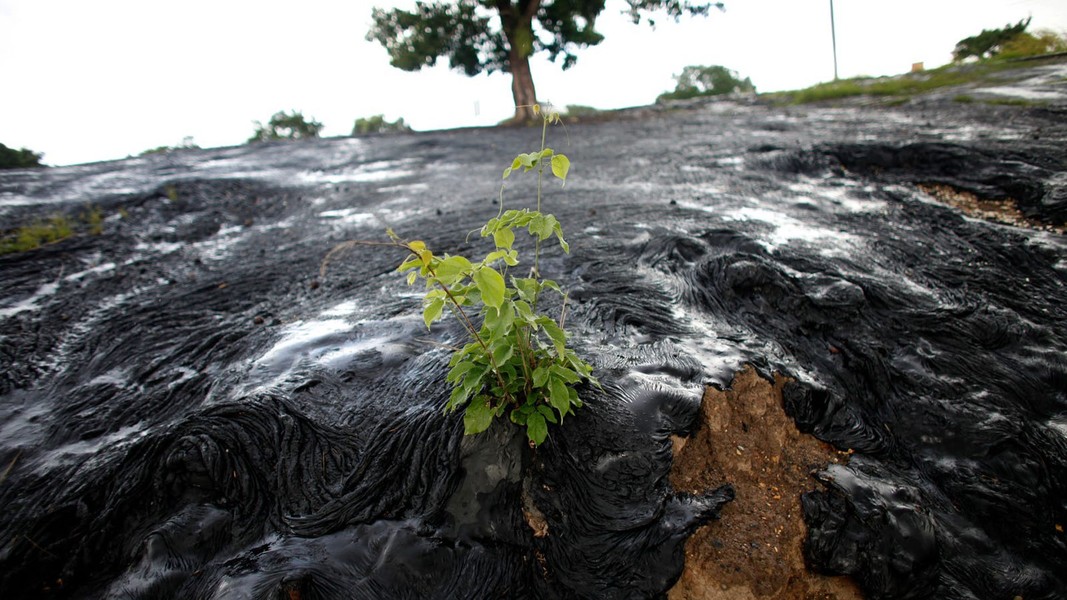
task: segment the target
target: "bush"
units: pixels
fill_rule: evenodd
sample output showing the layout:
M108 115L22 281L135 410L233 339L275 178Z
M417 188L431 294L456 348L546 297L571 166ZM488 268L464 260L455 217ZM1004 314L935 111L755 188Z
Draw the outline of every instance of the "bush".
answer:
M0 169L31 168L44 166L39 162L43 155L24 148L16 150L0 143Z
M755 93L756 89L749 78L741 79L737 72L718 65L711 66L688 66L684 68L681 74L675 77L677 84L674 91L662 94L657 98L657 102L668 100L677 100L705 96L711 96L741 93Z
M255 133L248 141L249 143L279 140L292 140L316 138L318 137L323 125L313 119L309 121L298 111L288 113L281 111L274 114L265 126L258 121L255 122L257 128Z
M403 118L399 118L394 122L385 121L384 115L379 114L366 118L358 118L355 122L352 131L352 135L360 135L376 133L403 133L410 132L413 130L405 123Z
M1003 44L997 56L999 58L1021 58L1061 52L1067 52L1067 37L1048 30L1044 30L1032 34L1024 31Z

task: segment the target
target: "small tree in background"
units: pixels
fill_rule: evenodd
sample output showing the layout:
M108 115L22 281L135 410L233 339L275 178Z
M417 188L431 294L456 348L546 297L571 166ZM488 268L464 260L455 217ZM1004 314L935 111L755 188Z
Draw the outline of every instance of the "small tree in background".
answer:
M313 119L309 121L298 111L288 113L281 111L274 114L265 126L256 120L256 133L247 141L250 143L277 140L293 140L314 138L318 137L323 125Z
M355 121L351 135L361 135L375 133L403 133L410 132L413 130L405 123L403 118L399 118L394 122L385 121L384 115L379 114L366 118L359 118Z
M414 11L374 8L372 15L374 24L367 35L368 40L377 41L389 52L392 66L411 72L434 65L438 58L448 57L450 66L472 76L480 73L506 72L512 74L512 91L516 110L512 122L534 121L532 106L538 103L528 58L538 51L547 52L551 61L561 57L563 69L570 68L577 59L574 53L580 48L599 44L604 38L595 28L596 17L605 9L606 0L453 0L430 2L416 1ZM662 10L676 19L684 14L707 15L712 7L722 8L722 3L693 0L627 0L628 12L636 24L644 12Z
M0 143L0 169L31 168L44 166L39 162L43 155L24 148L16 150Z
M1030 23L1030 19L1028 18L1013 25L1009 24L999 29L984 30L976 36L966 38L958 42L953 52L953 61L960 62L972 57L979 60L996 57L1004 45L1024 32Z
M675 76L677 83L675 90L658 96L657 101L686 99L701 96L712 96L739 93L755 93L755 87L749 78L741 79L737 72L718 65L711 66L686 66L680 75Z

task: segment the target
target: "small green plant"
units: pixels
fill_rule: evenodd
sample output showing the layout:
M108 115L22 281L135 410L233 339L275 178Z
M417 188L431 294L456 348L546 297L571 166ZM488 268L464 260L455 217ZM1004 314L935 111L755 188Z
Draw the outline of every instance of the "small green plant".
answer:
M81 220L86 224L91 235L100 235L103 231L103 222L104 220L103 213L99 207L90 206L83 212L79 215Z
M549 124L561 122L558 113L542 113L536 104L532 110L543 118L541 146L532 152L519 154L503 172L504 181L517 172L537 171L536 206L505 210L503 200L506 181L501 186L499 212L479 229L482 238L492 239L493 249L477 261L458 255L435 255L422 240L406 241L389 229L390 242L384 244L401 248L409 253L397 270L406 274L409 286L423 280L427 290L423 299L422 317L428 328L449 310L463 326L471 340L452 354L446 379L453 389L445 407L447 411L464 410L464 433L475 434L487 430L494 418L506 416L514 423L525 428L530 445L537 446L547 438L549 424L559 423L583 405L574 386L584 381L599 385L592 374L593 369L569 347L565 325L567 296L555 281L542 278L538 269L542 243L554 236L563 251L570 252L558 218L542 211L542 188L546 170L565 184L570 167L569 158L544 145ZM516 244L516 233L524 231L533 238L533 261L527 277L515 275L521 259ZM544 310L547 304L557 308L555 319ZM559 297L558 304L552 304L546 296Z
M62 214L54 214L46 218L37 218L31 223L0 234L0 255L30 251L71 237L79 233L88 233L93 236L103 234L103 213L98 207L88 206L85 211L79 213L77 219L73 220Z
M49 217L45 220L39 219L28 225L23 226L11 232L0 241L0 255L5 254L23 252L65 239L73 235L72 225L66 217L57 214Z

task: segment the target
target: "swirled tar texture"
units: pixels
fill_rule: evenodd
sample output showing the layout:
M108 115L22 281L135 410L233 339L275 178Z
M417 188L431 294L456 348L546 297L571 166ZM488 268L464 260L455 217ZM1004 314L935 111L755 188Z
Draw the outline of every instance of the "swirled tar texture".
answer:
M440 132L181 151L116 162L0 174L0 218L6 231L48 214L100 208L105 229L0 259L0 594L7 598L660 598L682 573L686 539L736 498L728 480L694 495L671 489L672 436L693 435L706 386L727 386L744 364L788 376L783 405L799 429L852 454L849 463L823 469L803 500L810 568L852 577L869 598L1057 598L1067 596L1067 337L1067 244L1051 227L1062 226L1066 129L1054 110L931 101L892 108L802 108L714 102L666 111L639 111L594 124L571 124L556 147L573 165L566 187L544 186L544 209L560 218L572 252L546 246L538 269L571 291L565 303L546 306L566 327L604 386L579 389L584 405L534 450L510 423L465 438L460 415L443 413L449 352L464 339L458 324L422 325L418 295L394 271L402 257L383 247L334 248L347 240L383 240L387 228L442 253L480 253L486 243L475 230L502 208L519 208L536 195L536 181L513 176L501 195L499 172L539 136L525 129ZM1011 197L1041 229L997 224L943 204L920 188L931 183L997 201Z

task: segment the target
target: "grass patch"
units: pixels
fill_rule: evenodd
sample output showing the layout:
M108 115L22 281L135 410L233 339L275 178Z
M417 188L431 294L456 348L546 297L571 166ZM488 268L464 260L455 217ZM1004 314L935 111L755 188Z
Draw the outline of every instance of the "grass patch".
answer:
M1019 98L996 98L983 100L984 103L997 106L1011 106L1031 108L1038 108L1048 106L1048 102L1023 99Z
M61 214L56 214L43 218L37 218L31 223L7 232L0 237L0 255L25 252L66 239L83 232L92 235L100 235L103 231L103 213L99 208L91 207L73 219Z
M1025 67L1003 61L992 60L978 63L962 65L954 64L922 72L890 77L859 77L820 84L800 90L762 95L774 101L792 104L803 104L829 101L859 96L895 98L908 98L938 89L984 82L990 79L993 74ZM953 99L958 102L969 102L963 94ZM999 77L997 83L1004 83Z

